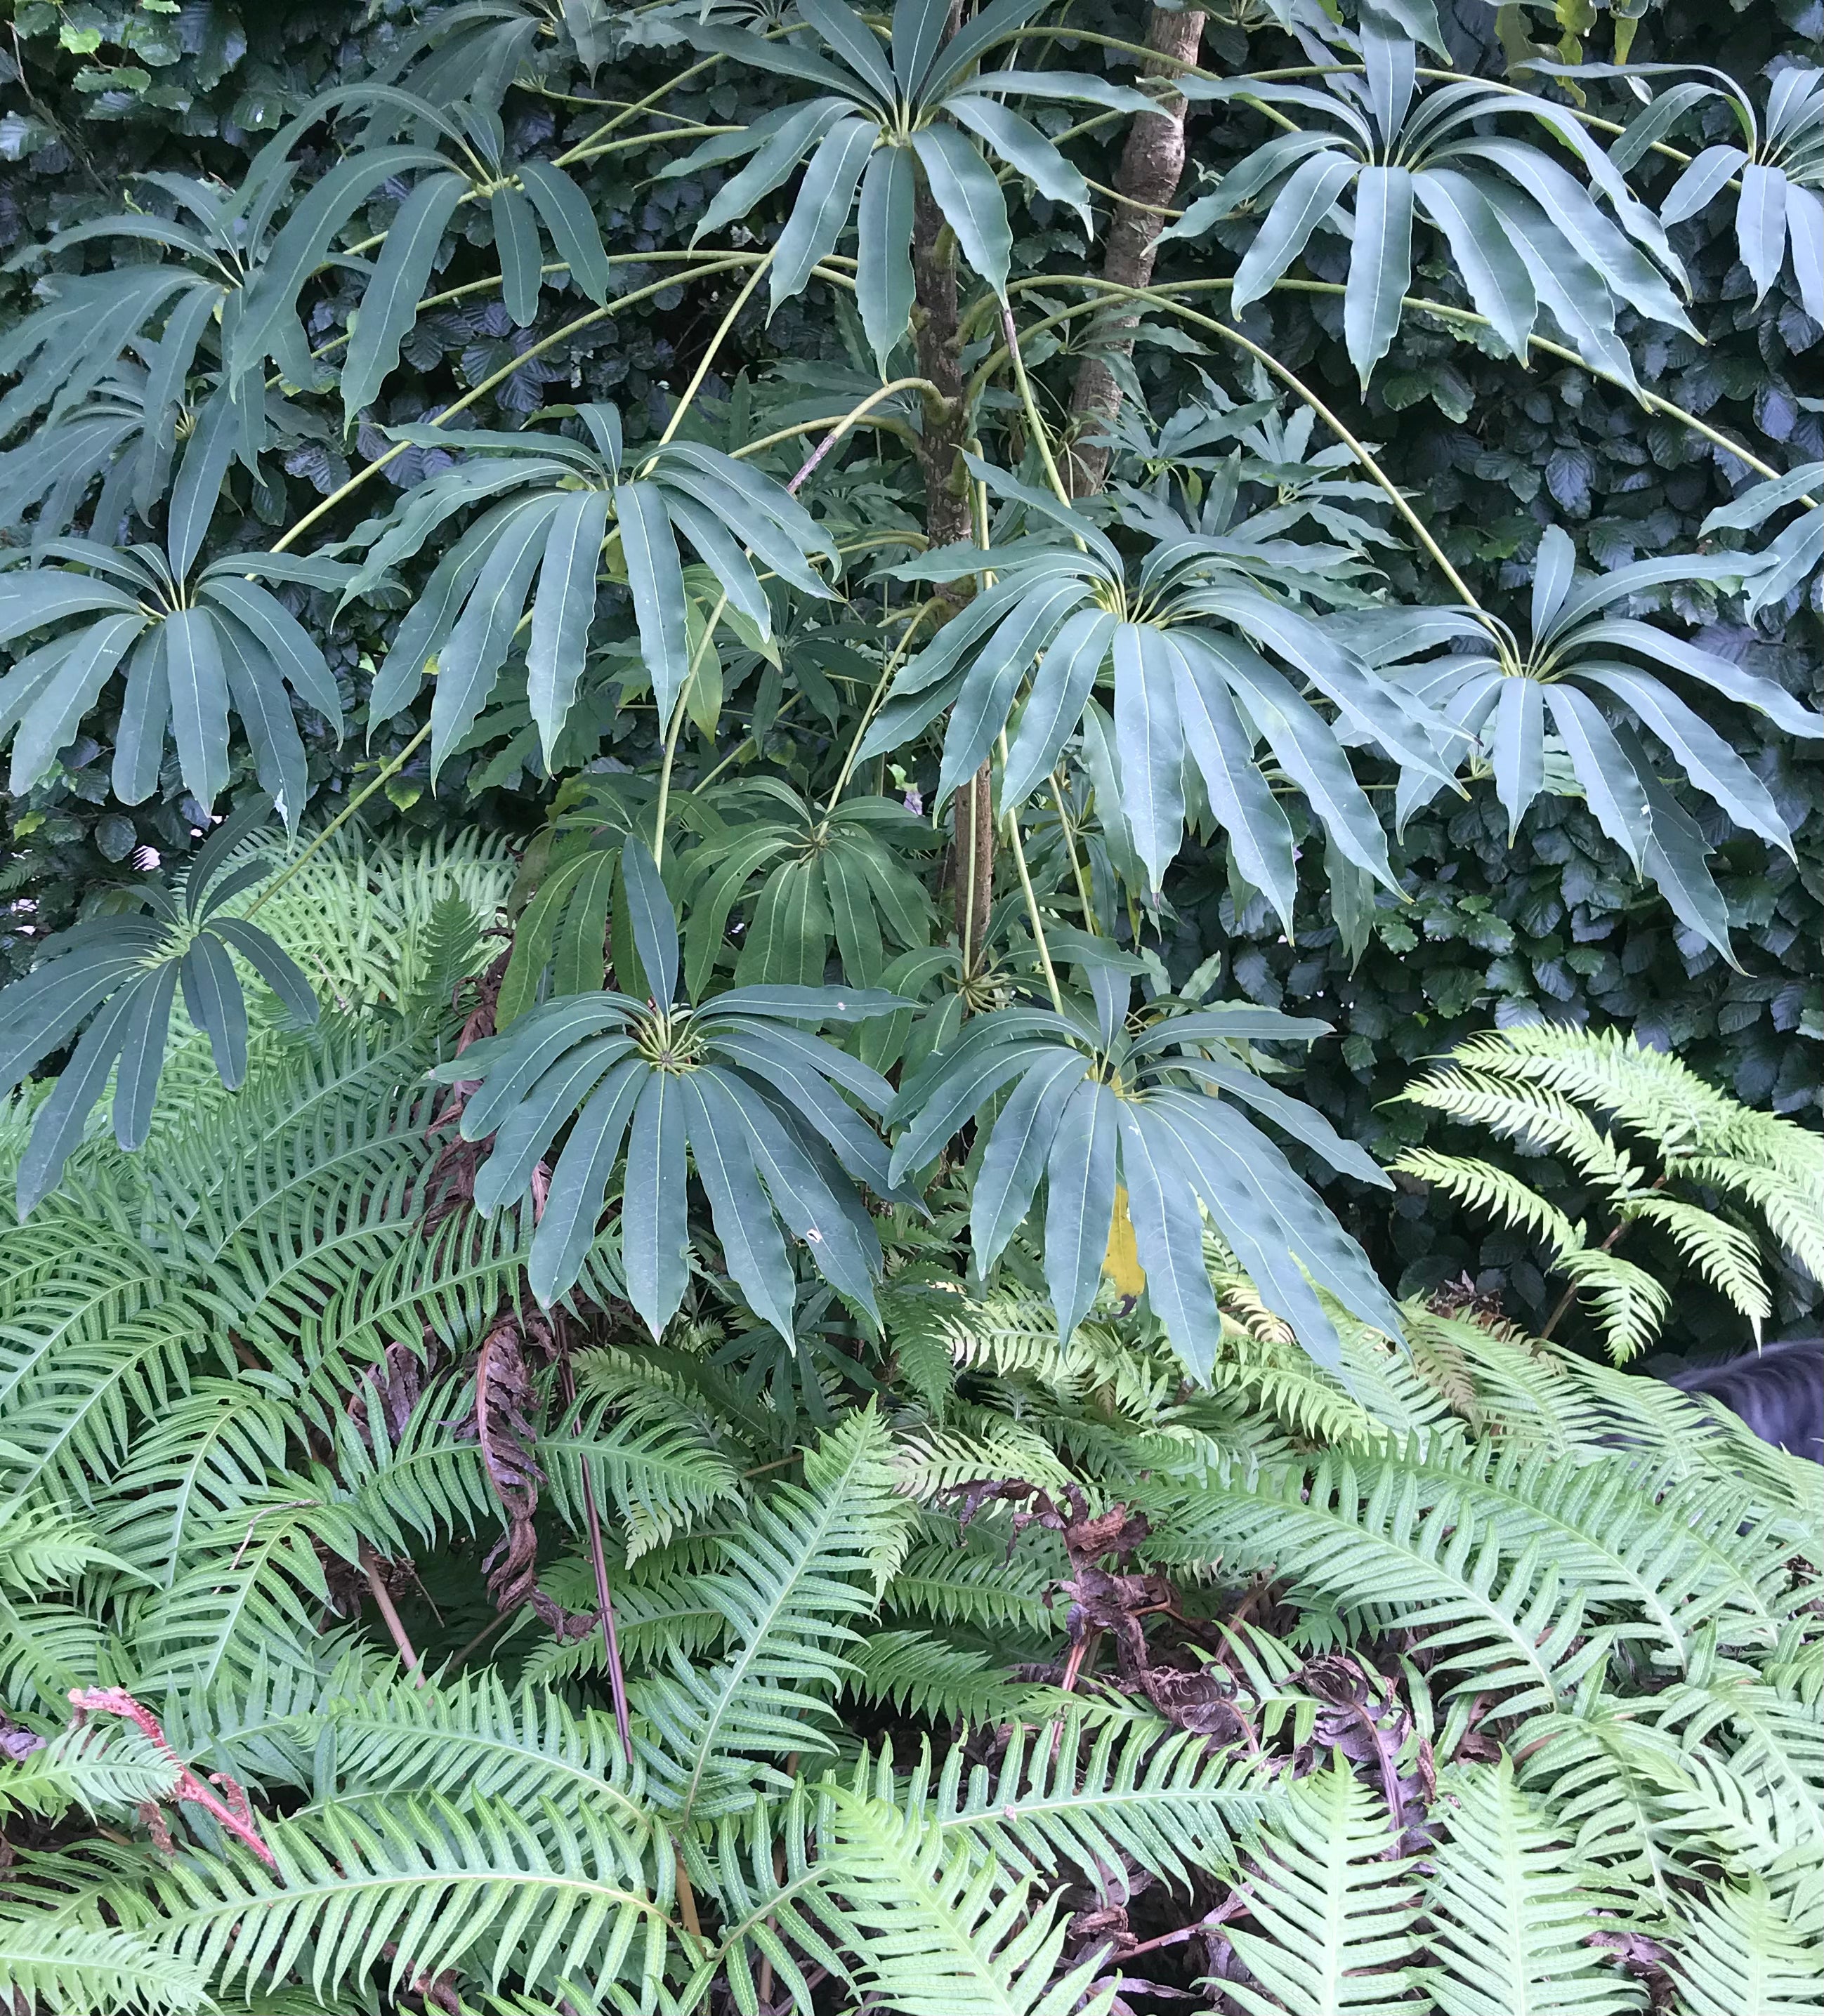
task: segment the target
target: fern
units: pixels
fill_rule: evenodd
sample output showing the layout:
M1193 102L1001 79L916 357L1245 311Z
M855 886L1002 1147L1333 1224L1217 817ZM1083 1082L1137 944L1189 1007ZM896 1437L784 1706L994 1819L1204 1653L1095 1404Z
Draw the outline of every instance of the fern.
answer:
M629 1843L643 1842L652 1832L643 1769L622 1757L611 1719L593 1710L577 1711L555 1692L529 1682L512 1694L496 1674L424 1688L388 1683L351 1697L330 1696L317 1710L293 1719L292 1730L301 1741L324 1726L334 1731L334 1790L326 1795L332 1804L360 1798L384 1802L405 1791L496 1799L526 1813L548 1809L578 1823L589 1810L607 1816Z
M1253 1931L1235 1925L1227 1934L1254 1982L1224 1982L1222 1989L1252 2016L1396 2016L1408 2004L1404 1992L1422 1978L1408 1962L1418 1896L1411 1862L1389 1857L1390 1816L1338 1758L1330 1768L1308 1777L1269 1823L1242 1881Z
M1808 1554L1821 1478L1710 1404L1490 1324L1408 1309L1409 1353L1326 1300L1339 1363L1316 1367L1213 1233L1202 1254L1222 1319L1207 1386L1191 1387L1158 1323L1108 1292L1063 1346L1018 1251L982 1293L930 1278L951 1234L880 1221L903 1244L878 1351L827 1301L800 1306L853 1352L778 1370L711 1275L661 1343L622 1327L611 1222L568 1309L541 1315L524 1291L529 1221L449 1208L442 1101L422 1075L453 1040L452 981L478 956L471 859L406 899L416 870L326 848L375 909L418 931L410 966L370 935L347 954L351 1010L314 1032L254 1031L244 1091L227 1097L200 1046L181 1031L145 1158L93 1138L70 1161L69 1190L0 1237L0 1806L81 1845L25 1852L4 1904L18 1978L48 2010L251 2005L380 2011L405 1996L481 2010L815 2011L834 1996L899 2011L1112 2007L1127 1967L1106 1927L1155 1939L1162 1983L1188 1982L1202 1928L1231 2007L1485 2011L1638 2003L1577 1913L1646 1928L1685 1999L1790 1996L1824 1852L1823 1691ZM1606 1167L1692 1265L1750 1294L1746 1234L1689 1198L1696 1150L1654 1191L1631 1134ZM475 1417L479 1341L517 1323L531 1379L518 1425L536 1514L504 1510ZM1591 1150L1577 1087L1520 1075L1512 1112ZM481 1564L510 1526L538 1602L491 1615ZM1390 1773L1430 1832L1426 1865L1405 1862L1382 1798ZM1726 1111L1694 1100L1678 1141L1748 1155ZM1775 1140L1768 1195L1797 1194L1806 1156ZM106 1683L114 1712L68 1727L68 1693ZM366 1571L376 1556L400 1564L384 1624ZM597 1622L597 1545L617 1623L618 1668ZM796 1408L827 1413L822 1439L800 1449ZM287 941L308 949L315 923L280 905ZM611 1708L618 1677L630 1694L629 1757ZM1309 1766L1342 1742L1354 1770Z
M724 1567L709 1579L707 1593L728 1619L733 1650L724 1662L703 1672L677 1661L670 1676L647 1682L642 1697L660 1747L651 1760L654 1776L685 1822L705 1807L714 1780L727 1780L726 1761L734 1755L827 1749L830 1697L849 1669L840 1648L856 1639L851 1622L873 1609L902 1552L907 1514L894 1492L888 1432L872 1410L859 1413L806 1457L804 1486L782 1485L755 1507L750 1521L726 1539Z
M1310 1596L1424 1631L1459 1688L1510 1694L1509 1712L1555 1707L1605 1649L1583 1633L1586 1598L1535 1538L1505 1546L1496 1521L1477 1513L1470 1496L1439 1489L1426 1493L1399 1463L1364 1464L1346 1459L1252 1479L1206 1482L1193 1492L1148 1494L1144 1500L1163 1540L1155 1543L1155 1558L1221 1560L1228 1568L1255 1568L1286 1578Z
M1603 1964L1585 1942L1594 1912L1603 1899L1588 1890L1543 1811L1517 1788L1509 1764L1462 1772L1441 1787L1449 1831L1425 1888L1431 1948L1440 1964L1428 1989L1444 2016L1613 2016L1642 2007L1642 1992Z
M92 1725L67 1732L0 1769L0 1816L20 1812L54 1820L76 1807L92 1816L102 1812L118 1817L170 1792L177 1769L146 1744L136 1731Z
M1815 2008L1824 1985L1824 1969L1819 1965L1816 1928L1797 1928L1760 1886L1724 1887L1688 1903L1681 1914L1682 1936L1672 1967L1682 2010L1692 2016L1793 2016Z
M1189 1890L1195 1872L1213 1870L1231 1860L1273 1802L1262 1773L1246 1761L1213 1755L1199 1740L1148 1719L1098 1727L1080 1712L1044 1725L1013 1724L997 1769L965 1766L961 1751L952 1751L932 1795L935 1823L950 1838L969 1842L986 1861L1013 1877L1074 1870L1098 1888L1130 1862ZM921 1765L905 1797L922 1800L928 1771Z
M1671 1305L1667 1289L1651 1273L1610 1251L1635 1225L1653 1225L1758 1334L1772 1307L1759 1244L1743 1219L1743 1206L1760 1213L1774 1242L1815 1279L1824 1278L1824 1143L1789 1121L1752 1111L1705 1083L1678 1060L1640 1045L1631 1035L1541 1023L1516 1025L1460 1046L1451 1065L1434 1071L1401 1095L1404 1100L1513 1140L1523 1154L1561 1154L1601 1193L1615 1224L1599 1244L1517 1175L1485 1160L1415 1147L1392 1166L1541 1244L1552 1267L1587 1298L1587 1306L1617 1363L1637 1355L1656 1338ZM1614 1132L1603 1132L1594 1118L1648 1144L1661 1164L1653 1180Z
M85 2016L91 2011L143 2011L149 2016L199 2010L210 2006L207 1975L196 1965L160 1951L155 1942L128 1931L81 1926L51 1918L16 1917L0 1909L0 1980L17 1999L31 1998L56 2016Z
M581 1473L586 1467L600 1495L617 1509L628 1535L629 1560L668 1542L698 1521L741 1499L737 1467L698 1409L651 1388L629 1391L618 1381L609 1381L586 1359L580 1370L583 1395L579 1410L538 1443L537 1456L553 1486L554 1499L575 1527L581 1525ZM608 1411L618 1404L620 1418L611 1421Z
M499 1802L423 1795L356 1808L330 1805L265 1830L276 1868L269 1873L251 1857L183 1856L156 1884L162 1903L160 1944L176 1960L243 1990L283 1981L295 1966L319 1997L332 1996L375 1964L395 1991L480 1951L480 1978L492 1986L508 1969L535 1978L545 1969L613 1975L625 1965L649 1982L655 1978L665 1949L669 1869L661 1864L649 1885L642 1852L593 1806L561 1820L547 1811L535 1824Z
M955 1647L922 1631L875 1631L856 1647L849 1661L853 1670L844 1690L854 1699L891 1705L901 1713L936 1723L997 1724L1018 1713L1029 1690L1008 1683L990 1652Z
M828 1882L860 1959L860 1971L869 1992L908 2016L1103 2016L1113 1997L1113 1984L1087 1994L1096 1966L1092 1959L1055 1977L1066 1929L1053 1904L1030 1909L1026 1885L1001 1885L994 1870L917 1812L860 1793L845 1791L834 1798Z
M927 1617L951 1625L969 1625L997 1632L1051 1633L1057 1622L1046 1600L1050 1580L1044 1560L1027 1553L1017 1561L1008 1559L1005 1543L992 1542L986 1547L971 1544L952 1528L914 1542L888 1587L885 1600L889 1611L908 1616Z

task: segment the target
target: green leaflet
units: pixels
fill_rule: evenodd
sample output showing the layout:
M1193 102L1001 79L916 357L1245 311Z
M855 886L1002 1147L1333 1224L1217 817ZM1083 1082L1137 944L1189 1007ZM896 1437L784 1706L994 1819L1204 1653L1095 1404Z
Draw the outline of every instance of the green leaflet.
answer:
M1528 808L1544 787L1544 689L1536 680L1516 679L1502 682L1493 733L1492 758L1498 797L1508 812L1510 841L1516 834Z
M341 391L347 421L371 402L398 362L401 343L416 323L418 300L427 292L441 237L468 186L462 176L432 175L416 184L394 219L348 344L341 376Z
M1266 294L1299 256L1312 235L1357 173L1356 164L1333 149L1301 160L1275 200L1266 220L1238 268L1232 297L1236 311Z
M914 155L902 146L877 146L863 172L857 223L859 261L856 278L857 304L864 331L884 379L889 358L908 326L914 293L913 271L909 248L913 229L916 173Z
M449 166L442 157L420 146L398 146L362 150L341 162L310 187L275 237L247 297L229 362L235 377L242 377L270 354L283 320L293 313L296 297L307 275L322 263L341 227L388 180L415 169L442 171Z
M527 651L528 699L550 767L554 743L568 713L586 660L589 630L595 612L597 573L612 501L604 491L588 491L562 498L550 518Z
M594 214L582 192L568 176L550 163L535 160L519 164L519 182L532 202L560 260L568 268L571 278L587 297L600 304L606 301L611 272Z
M988 142L1000 157L1030 180L1042 194L1076 209L1087 232L1091 228L1089 189L1083 178L1052 143L1030 123L993 99L959 95L948 106L951 117Z
M1390 348L1399 326L1403 300L1411 281L1413 193L1411 171L1400 167L1362 168L1356 185L1356 230L1344 304L1346 345L1364 389L1375 366Z
M801 291L815 267L834 247L853 207L856 187L875 142L876 128L867 120L845 120L825 135L811 159L790 218L779 239L769 279L773 308Z
M621 1216L622 1265L630 1299L656 1337L679 1305L689 1277L686 1233L684 1090L669 1072L648 1071L631 1116Z

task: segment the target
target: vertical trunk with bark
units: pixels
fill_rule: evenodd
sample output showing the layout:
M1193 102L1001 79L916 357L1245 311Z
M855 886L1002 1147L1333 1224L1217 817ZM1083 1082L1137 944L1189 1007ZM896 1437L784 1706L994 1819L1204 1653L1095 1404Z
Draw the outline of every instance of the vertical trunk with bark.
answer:
M927 189L921 186L917 200L913 252L915 286L914 335L920 372L939 391L925 394L919 455L926 491L926 532L933 547L967 540L972 533L971 495L963 452L968 430L961 359L955 244ZM993 854L991 773L986 765L956 794L953 862L957 930L970 967L979 963L992 899Z
M1158 236L1166 221L1159 207L1169 205L1184 169L1186 101L1173 93L1160 98L1159 110L1134 117L1115 185L1128 202L1118 203L1109 229L1102 269L1104 279L1127 286L1145 286L1152 279ZM1105 480L1108 450L1089 440L1118 413L1123 395L1113 374L1099 355L1083 358L1073 388L1068 466L1070 487L1080 496L1101 490ZM1155 7L1151 14L1146 43L1164 59L1143 66L1143 75L1173 76L1182 64L1195 63L1206 16L1201 12L1168 12ZM1117 340L1109 346L1123 355L1132 355L1132 341ZM1115 329L1132 326L1134 318L1110 318Z

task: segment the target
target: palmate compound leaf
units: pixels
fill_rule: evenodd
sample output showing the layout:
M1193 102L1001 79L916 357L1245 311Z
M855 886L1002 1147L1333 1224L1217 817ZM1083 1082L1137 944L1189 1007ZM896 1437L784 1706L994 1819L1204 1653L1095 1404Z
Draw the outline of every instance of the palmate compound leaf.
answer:
M788 1338L793 1335L794 1277L780 1220L834 1288L872 1312L880 1244L854 1183L891 1195L887 1148L843 1094L879 1113L892 1103L892 1089L876 1073L803 1028L806 1023L862 1021L906 1005L878 990L780 986L741 986L695 1006L674 999L679 953L675 916L649 851L630 835L620 858L640 961L655 998L646 1003L614 991L564 996L522 1016L507 1032L476 1044L436 1074L443 1082L480 1079L462 1114L462 1138L493 1143L476 1181L475 1202L485 1212L518 1201L562 1136L531 1251L528 1279L547 1307L576 1281L608 1197L618 1197L622 1262L629 1298L657 1336L680 1304L689 1278L687 1154L705 1193L727 1270L756 1313Z
M907 856L932 851L942 836L891 799L853 797L822 814L783 779L766 779L719 787L701 797L672 793L678 817L698 834L698 844L674 866L680 910L684 985L693 999L705 996L729 949L729 919L738 905L748 912L734 975L738 983L813 985L822 982L834 938L846 979L856 986L890 985L887 969L895 956L928 948L935 916L930 897ZM532 1005L546 981L553 995L589 991L600 985L607 943L618 971L637 967L619 862L625 817L589 797L582 800L587 816L561 812L548 829L550 844L536 869L537 890L519 916L496 1020L503 1029Z
M0 993L0 1086L16 1087L50 1054L74 1041L72 1053L37 1114L16 1177L17 1211L23 1219L58 1183L67 1159L81 1139L88 1114L113 1080L112 1119L120 1146L134 1150L146 1142L164 1060L171 1008L180 988L190 1021L207 1035L220 1080L232 1090L241 1084L247 1060L248 1015L236 955L276 993L294 1024L315 1023L319 1006L304 972L268 932L224 909L265 866L222 873L234 848L260 824L269 807L255 798L216 828L193 859L181 905L157 884L145 884L142 896L154 917L109 916L85 920L45 941L34 969Z
M916 189L923 183L971 268L1004 296L1014 242L1001 182L1009 171L1091 224L1090 187L1051 141L1006 102L1019 98L1096 106L1116 113L1147 113L1153 103L1145 94L1093 76L1063 71L979 70L976 65L1042 9L1043 0L993 0L939 50L945 20L930 0L896 0L889 49L843 0L812 0L798 14L824 49L813 51L806 36L768 38L715 24L692 27L690 38L701 49L815 87L820 95L780 107L732 135L717 135L660 172L673 178L744 158L748 164L723 183L697 225L693 243L741 221L809 158L770 275L773 307L801 291L817 263L833 250L859 203L856 297L863 330L884 376L891 354L907 331L914 297L910 249Z
M507 160L504 131L497 113L474 100L443 107L395 85L358 84L325 92L308 103L270 142L260 158L276 183L287 185L296 167L288 156L318 121L354 110L371 113L364 142L312 182L275 229L268 209L257 262L229 345L229 365L237 377L256 369L287 341L301 287L334 257L337 237L388 185L413 178L385 236L363 294L344 365L344 405L350 416L377 391L393 368L432 272L439 242L460 204L488 204L505 308L521 327L533 321L543 279L543 240L589 298L605 301L609 268L598 229L582 189L554 163ZM390 134L402 125L452 150L395 143Z
M388 516L359 527L351 543L366 547L366 559L346 585L345 600L367 594L459 513L488 505L445 553L401 623L375 679L369 715L377 722L410 704L434 663L437 676L431 716L434 772L481 715L531 603L525 661L532 715L548 759L576 694L604 567L627 584L661 720L669 721L692 671L680 535L712 571L733 609L770 638L771 610L757 567L807 596L830 594L810 556L838 557L814 520L782 486L705 445L682 440L625 456L620 413L612 406L591 404L578 410L587 441L537 428L516 434L416 428L393 430L394 437L464 455L461 463L407 492Z
M903 1128L889 1172L894 1182L925 1166L996 1094L1008 1093L990 1133L973 1197L970 1226L977 1268L985 1273L1031 1211L1041 1178L1044 1180L1044 1266L1061 1337L1069 1339L1097 1292L1119 1185L1124 1187L1151 1305L1192 1374L1206 1379L1220 1341L1221 1319L1202 1258L1202 1211L1206 1211L1273 1309L1321 1363L1339 1363L1341 1342L1316 1291L1321 1288L1372 1327L1398 1338L1400 1318L1362 1253L1277 1147L1239 1108L1250 1107L1343 1174L1383 1186L1390 1181L1360 1147L1339 1136L1316 1111L1275 1089L1245 1065L1234 1046L1257 1042L1310 1042L1328 1028L1237 1003L1164 1016L1136 1035L1117 1023L1126 1000L1108 997L1100 1031L1046 1009L1007 1009L976 1021L903 1084L889 1119Z
M1341 64L1318 85L1246 78L1180 80L1184 96L1199 102L1249 99L1307 123L1259 146L1161 236L1195 237L1238 214L1261 218L1235 275L1235 308L1267 295L1302 254L1342 199L1354 191L1353 238L1344 304L1345 345L1364 385L1396 338L1415 268L1414 225L1421 219L1439 232L1469 297L1511 353L1523 360L1541 305L1593 368L1632 384L1633 367L1614 327L1620 307L1696 336L1669 280L1683 287L1685 276L1656 216L1631 193L1617 167L1563 103L1465 79L1420 85L1415 41L1378 9L1364 9L1358 39L1361 71ZM1501 126L1517 118L1529 121L1559 145L1552 153L1509 137ZM1558 148L1574 156L1587 182L1563 166Z
M730 914L737 903L751 905L735 975L739 982L809 984L824 973L833 937L847 980L858 986L880 985L893 947L914 952L928 945L933 920L930 897L904 857L909 849L928 850L936 838L928 824L889 798L853 797L821 815L787 784L768 780L754 785L726 821L705 830L684 866L686 982L694 995L704 992L726 941Z
M1699 214L1718 199L1733 195L1736 248L1760 301L1789 262L1801 305L1814 321L1824 321L1824 201L1819 194L1820 121L1824 119L1819 72L1797 64L1773 77L1768 90L1764 128L1745 92L1728 81L1684 77L1649 100L1609 152L1617 167L1630 167L1707 103L1720 97L1729 101L1745 144L1716 141L1703 146L1672 182L1660 201L1659 218L1667 227ZM1671 66L1535 66L1554 75L1650 76Z
M96 531L119 527L131 510L148 523L168 490L174 524L193 527L216 501L227 463L236 459L257 476L259 457L294 415L281 399L248 383L237 389L211 380L194 385L184 375L190 360L186 322L192 311L207 311L213 297L206 293L186 297L186 310L156 342L139 339L94 388L0 455L0 527L15 527L31 511L32 538L38 542L65 535L94 493L89 524Z
M1122 815L1148 889L1157 889L1185 839L1187 769L1194 769L1242 875L1290 923L1297 878L1292 830L1271 788L1257 747L1300 789L1337 852L1365 874L1393 888L1384 830L1348 763L1344 734L1446 788L1469 740L1401 682L1384 676L1328 624L1293 604L1293 595L1334 599L1336 589L1317 569L1339 549L1297 545L1242 523L1212 532L1143 499L1123 514L1149 547L1137 567L1087 518L971 456L971 473L1040 528L991 550L946 547L891 570L896 577L933 581L992 572L993 578L898 674L860 750L863 758L896 750L946 715L939 799L975 774L1004 733L1010 736L1000 802L1016 808L1049 772L1092 708L1098 688L1112 686L1113 755L1119 769Z
M1740 704L1792 737L1824 739L1824 716L1807 708L1778 682L1656 625L1614 611L1646 590L1688 581L1730 586L1754 580L1768 565L1763 556L1725 553L1635 562L1595 578L1578 573L1570 535L1553 526L1543 534L1535 567L1530 647L1505 641L1494 651L1464 653L1413 671L1416 681L1465 733L1478 736L1513 833L1545 784L1545 736L1555 733L1593 816L1644 878L1656 884L1682 922L1732 959L1726 905L1706 863L1709 843L1664 782L1641 735L1650 735L1691 785L1713 801L1739 827L1792 855L1793 835L1766 786L1710 721L1718 699ZM1403 819L1436 794L1431 779L1408 772L1399 800ZM1683 699L1665 674L1703 688L1696 708Z
M431 279L441 240L464 203L486 203L491 213L507 311L523 326L535 315L545 246L589 299L605 301L610 269L598 229L582 190L553 162L506 160L499 118L482 105L458 105L449 111L395 86L340 86L311 100L260 150L237 188L168 173L146 177L182 214L174 220L141 211L89 220L49 239L47 253L95 239L131 239L165 254L161 263L109 274L51 276L51 299L0 344L0 371L24 373L0 406L0 434L49 405L55 418L87 395L139 337L157 326L153 375L164 386L155 423L160 431L205 340L213 340L237 401L269 359L289 382L315 387L327 380L309 352L296 309L300 291L313 275L335 265L337 237L389 185L407 184L366 281L342 368L341 395L350 419L373 398L393 369ZM371 112L366 140L299 190L293 152L315 124L352 109ZM402 124L455 150L395 142L391 134Z
M168 736L175 745L185 788L209 807L229 781L231 715L238 718L261 785L294 829L309 791L303 745L293 713L294 698L323 715L339 736L343 719L336 683L319 647L287 608L253 577L323 588L340 585L348 570L330 561L254 552L233 554L190 572L235 440L233 409L219 399L221 452L193 520L180 520L175 497L167 551L143 545L122 549L81 540L49 540L34 550L35 565L0 574L0 646L55 632L16 660L0 684L0 741L12 740L9 789L20 794L45 777L117 672L124 682L110 779L115 798L133 805L157 790Z

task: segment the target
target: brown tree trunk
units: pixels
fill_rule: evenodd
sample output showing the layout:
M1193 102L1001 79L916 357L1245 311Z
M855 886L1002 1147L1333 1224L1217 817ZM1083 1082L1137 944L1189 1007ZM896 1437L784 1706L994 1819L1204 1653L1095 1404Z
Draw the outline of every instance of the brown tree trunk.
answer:
M913 252L915 286L914 335L920 372L938 391L925 394L919 455L926 491L926 533L933 547L967 540L972 533L971 495L963 453L968 429L961 368L955 243L928 192L921 185L917 199ZM993 854L991 774L986 765L956 795L953 869L957 930L969 970L979 963L992 901Z
M1118 204L1108 231L1102 272L1105 279L1125 286L1145 287L1152 275L1157 237L1166 219L1158 211L1134 205L1168 206L1184 172L1186 101L1175 93L1160 98L1159 111L1135 117L1123 156L1115 185L1130 202ZM1083 358L1073 389L1068 464L1069 486L1079 495L1101 490L1106 479L1108 448L1088 440L1118 413L1123 395L1113 374L1099 355ZM1195 63L1205 20L1202 12L1167 12L1156 7L1152 11L1146 43L1165 60L1145 64L1142 75L1174 76L1182 64ZM1132 341L1116 339L1108 347L1123 355L1132 355ZM1135 317L1111 317L1108 327L1132 327Z
M962 454L967 428L961 366L955 243L921 178L916 202L913 253L915 290L914 329L920 373L939 392L925 394L919 455L927 499L927 535L934 546L968 539L971 531L969 487Z

